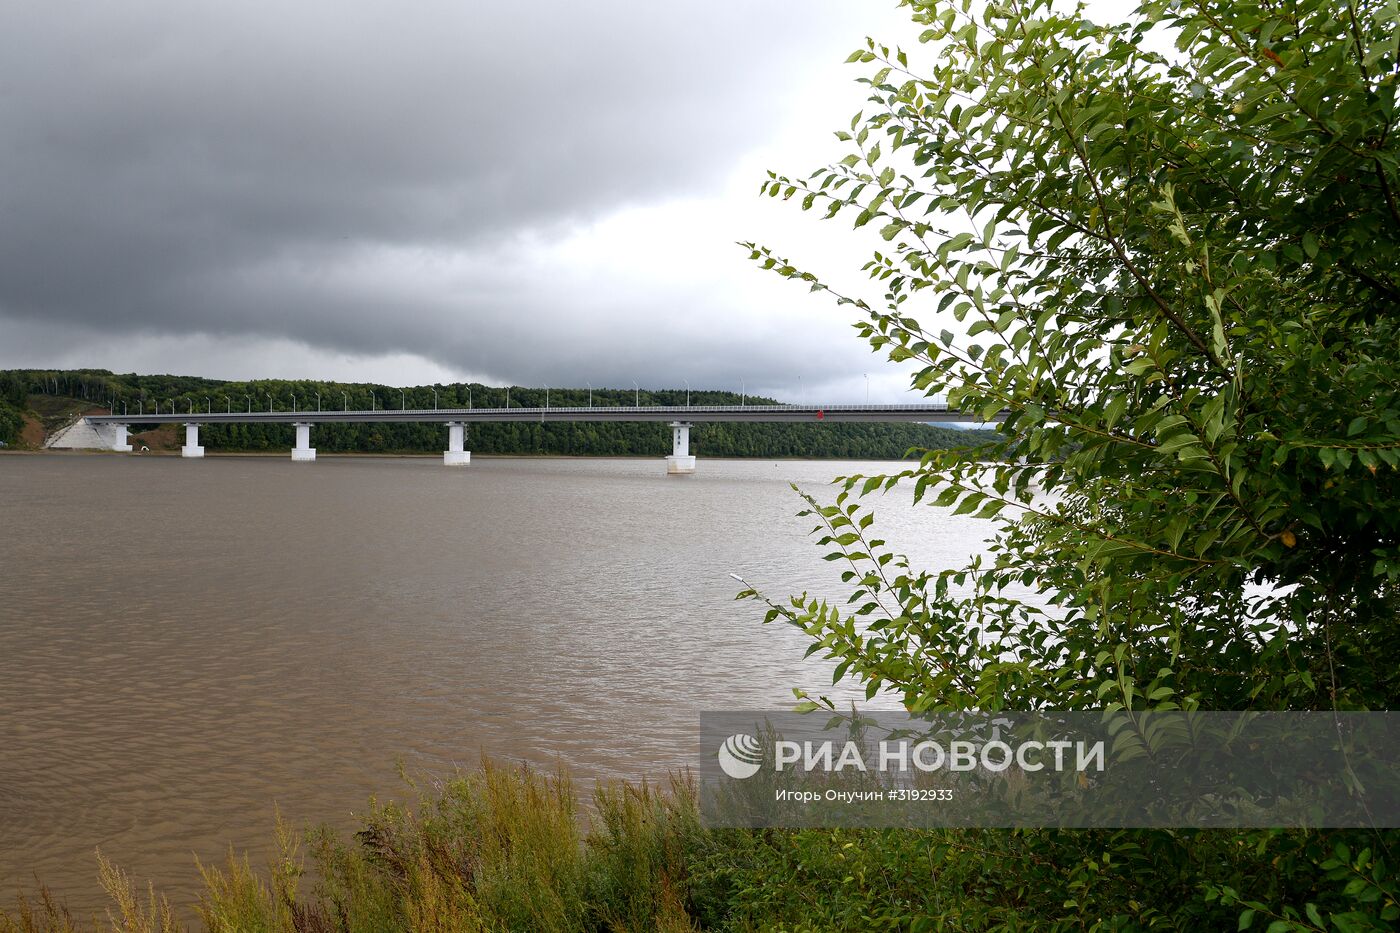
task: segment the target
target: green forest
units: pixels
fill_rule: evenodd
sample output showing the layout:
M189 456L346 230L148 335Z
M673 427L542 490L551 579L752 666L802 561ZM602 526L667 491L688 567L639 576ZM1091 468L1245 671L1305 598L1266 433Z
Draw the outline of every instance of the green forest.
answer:
M66 397L121 411L191 412L333 410L531 407L551 407L588 406L590 389L499 387L462 383L408 387L301 380L224 381L185 376L116 374L101 370L58 371L0 370L0 441L15 443L32 396ZM788 457L902 459L913 449L951 449L995 440L996 432L916 424L698 424L691 430L691 452L710 457ZM657 423L607 422L538 423L512 422L468 426L468 448L477 454L536 455L663 456L670 453L670 430ZM318 452L425 453L442 451L447 435L441 424L378 424L316 424L311 441ZM201 426L201 441L211 452L289 450L294 438L292 425L208 424ZM686 405L687 390L637 390L591 389L595 406ZM776 400L720 391L690 391L691 405L778 405ZM149 427L137 424L133 434Z
M0 372L0 442L13 445L19 437L23 426L24 414L28 407L29 383L20 374L9 372Z

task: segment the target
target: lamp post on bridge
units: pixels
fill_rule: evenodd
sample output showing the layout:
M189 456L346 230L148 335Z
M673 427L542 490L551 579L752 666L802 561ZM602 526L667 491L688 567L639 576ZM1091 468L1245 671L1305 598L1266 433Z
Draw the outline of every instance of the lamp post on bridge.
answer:
M683 379L686 385L686 407L689 408L690 406L690 395L691 389L688 380Z
M374 391L370 389L371 398L372 402L371 411L376 410L377 399Z
M319 392L316 393L317 407L318 414L321 410L321 395Z
M438 391L435 385L432 390L433 394L434 406L434 411L438 410Z
M473 408L472 397L472 392L471 385L469 384L467 385L469 404L469 410Z
M550 407L549 402L549 394L550 390L548 386L546 386L546 400L545 408L546 410Z
M401 410L406 410L406 394L405 390L401 388Z
M506 389L506 408L508 409L510 406L510 389L509 385Z
M639 389L637 381L635 379L631 381L633 381L634 385L634 408L639 408Z
M292 408L293 412L297 412L297 405L296 396L293 392L291 395Z
M251 394L245 394L245 398L247 401L247 413L251 414Z
M206 402L206 413L212 413L212 406L209 397L203 397Z
M144 398L138 400L138 414L144 415Z
M348 392L342 392L343 400L343 410L348 412Z
M269 413L273 412L273 397L271 393L266 393L269 400Z
M128 413L126 400L123 400L123 411L124 417Z
M741 377L741 407L746 407L746 385L745 381Z
M589 399L588 406L590 410L593 406L593 387L591 386L591 382L585 381L589 389Z

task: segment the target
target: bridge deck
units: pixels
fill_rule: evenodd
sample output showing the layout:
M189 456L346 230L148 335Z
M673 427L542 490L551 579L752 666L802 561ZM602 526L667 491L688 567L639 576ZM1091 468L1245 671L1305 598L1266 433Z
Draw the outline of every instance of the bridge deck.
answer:
M670 421L695 422L781 422L792 423L845 422L971 422L979 419L941 404L914 404L908 405L752 406L724 406L584 407L343 411L318 411L134 413L89 416L87 420L93 424L238 423L280 423L487 422Z

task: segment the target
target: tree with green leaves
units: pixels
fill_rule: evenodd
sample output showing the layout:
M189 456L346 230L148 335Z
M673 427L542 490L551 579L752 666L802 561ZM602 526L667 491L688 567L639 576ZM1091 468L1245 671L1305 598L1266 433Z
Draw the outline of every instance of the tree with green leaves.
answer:
M847 562L848 606L804 596L769 604L768 617L796 624L870 696L893 695L911 709L1388 709L1400 703L1400 135L1397 125L1400 19L1394 0L1144 0L1126 23L1098 24L1052 0L903 0L922 33L909 51L869 41L849 59L868 68L869 105L839 136L850 148L842 160L799 178L770 173L764 193L879 234L865 268L880 297L835 293L818 276L762 246L746 244L756 262L858 311L858 332L893 361L917 361L915 387L989 419L1002 413L1004 439L979 453L933 452L899 475L847 478L833 504L807 498L825 545ZM1245 837L1224 833L1208 850L1236 874L1185 870L1191 895L1245 905L1241 924L1271 916L1280 929L1388 928L1400 917L1393 831L1354 843L1314 833L1249 836L1258 864L1230 857ZM863 495L903 482L918 499L989 520L988 555L961 567L914 569L877 539ZM1125 833L1110 839L1153 851L1134 884L1168 868L1162 834ZM1085 835L1027 834L1045 857L1076 862Z

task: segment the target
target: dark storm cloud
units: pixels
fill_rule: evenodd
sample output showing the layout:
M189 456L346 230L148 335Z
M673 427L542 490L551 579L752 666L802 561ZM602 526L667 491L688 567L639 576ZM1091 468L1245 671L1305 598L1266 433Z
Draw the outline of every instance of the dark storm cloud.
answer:
M679 197L715 184L803 89L791 77L832 4L615 2L597 3L10 3L0 20L0 344L6 319L39 347L45 324L55 335L196 333L287 338L346 353L410 352L462 369L523 380L546 371L568 373L582 345L562 337L618 322L631 323L656 301L625 287L583 303L551 290L549 268L532 267L512 252L522 236L549 239L627 204ZM707 312L699 297L669 296L677 320ZM432 266L440 256L456 256L454 275L433 275Z

